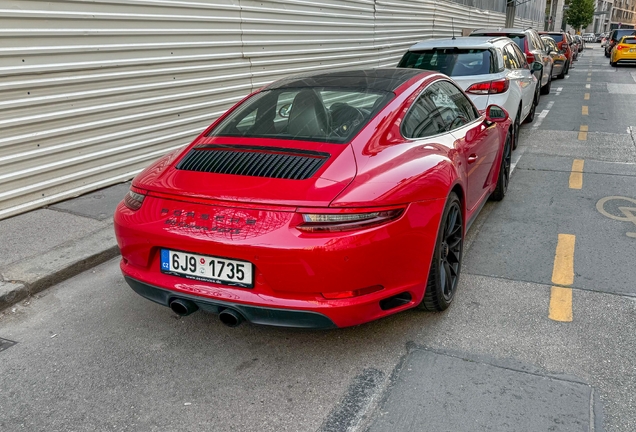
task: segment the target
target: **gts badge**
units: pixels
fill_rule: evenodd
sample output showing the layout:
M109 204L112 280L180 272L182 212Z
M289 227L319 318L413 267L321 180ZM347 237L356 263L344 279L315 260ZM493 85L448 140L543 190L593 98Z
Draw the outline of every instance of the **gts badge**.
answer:
M213 232L233 234L240 234L243 228L247 226L253 226L257 223L256 219L219 214L213 215L206 213L197 213L192 211L178 210L172 210L165 208L161 208L161 215L167 217L164 223L167 225L207 232Z

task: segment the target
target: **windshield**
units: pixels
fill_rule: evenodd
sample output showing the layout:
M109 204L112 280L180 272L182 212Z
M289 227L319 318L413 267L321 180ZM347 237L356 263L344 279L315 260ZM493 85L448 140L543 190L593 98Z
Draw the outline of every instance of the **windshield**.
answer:
M261 91L246 101L211 131L208 136L221 136L302 140L342 143L350 141L369 121L373 116L383 108L394 95L390 92L370 91L363 89L307 88L284 88Z
M441 72L449 76L460 76L479 75L492 73L491 62L491 54L489 50L485 49L465 49L450 48L446 49L435 49L415 52L407 51L397 67L413 68L437 71Z

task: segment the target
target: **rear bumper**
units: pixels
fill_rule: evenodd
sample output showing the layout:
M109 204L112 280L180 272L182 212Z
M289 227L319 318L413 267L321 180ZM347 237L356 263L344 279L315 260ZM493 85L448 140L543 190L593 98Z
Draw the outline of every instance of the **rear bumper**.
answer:
M223 308L230 307L239 311L251 322L270 325L313 328L347 327L364 323L393 314L417 305L423 297L445 199L411 203L400 218L391 222L361 230L337 233L315 234L303 233L295 228L297 214L269 210L241 209L155 199L148 196L141 210L134 212L120 205L114 216L115 229L122 256L121 269L127 280L138 281L130 285L142 296L166 306L172 299L181 298L193 301L202 309L217 313ZM249 262L253 265L253 286L249 288L189 279L161 272L161 248ZM407 292L412 301L388 308L382 306L384 301ZM238 228L227 229L223 226L209 224L223 214L237 223ZM326 295L378 287L378 291L341 298ZM239 224L247 217L257 222L249 225ZM317 321L317 317L327 317L327 322Z
M184 299L192 301L202 310L218 314L223 310L229 308L236 310L248 321L256 324L288 327L318 329L329 329L338 327L327 316L314 312L283 309L246 305L215 300L182 293L177 293L151 285L129 277L125 276L126 282L136 293L147 299L167 307L173 299Z

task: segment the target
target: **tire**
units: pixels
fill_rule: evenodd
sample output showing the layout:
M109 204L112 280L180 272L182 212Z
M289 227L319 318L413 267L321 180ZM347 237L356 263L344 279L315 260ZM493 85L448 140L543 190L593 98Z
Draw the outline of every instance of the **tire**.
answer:
M522 109L522 106L520 105L512 127L513 128L512 132L513 136L513 145L512 147L514 151L517 148L519 140L519 135L520 121Z
M563 68L560 74L558 75L557 76L558 79L563 79L565 78L567 62L566 63Z
M613 67L617 67L618 65L618 63L616 62L611 62L610 60L610 66Z
M543 95L547 95L550 93L552 80L552 76L550 76L548 82L545 86L541 87L540 94Z
M461 202L455 193L451 192L447 200L440 224L426 287L424 298L417 308L429 311L443 311L449 307L454 297L459 280L463 250L464 230Z
M524 118L524 123L527 124L532 123L534 119L536 111L536 108L538 104L539 96L539 92L535 90L535 95L533 99L532 105L530 111L525 119ZM517 144L518 146L518 141Z
M497 184L494 192L490 196L490 200L495 201L501 201L506 195L510 179L511 157L512 152L511 145L511 139L510 134L507 134L501 161Z

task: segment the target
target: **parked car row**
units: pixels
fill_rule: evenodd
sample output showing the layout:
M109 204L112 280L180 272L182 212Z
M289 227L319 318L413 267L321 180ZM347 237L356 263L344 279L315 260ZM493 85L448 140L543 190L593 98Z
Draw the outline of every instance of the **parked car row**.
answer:
M121 269L128 284L135 292L184 316L201 309L218 314L222 323L234 327L245 321L268 325L313 328L343 327L360 324L411 308L442 311L451 305L459 283L465 234L487 200L502 201L508 190L513 149L518 145L521 122L533 122L540 95L549 93L553 77L564 78L579 47L566 33L540 34L531 29L480 29L465 37L423 41L406 50L397 67L309 73L281 79L253 93L226 112L189 145L171 152L139 174L114 214L115 231L122 256Z

